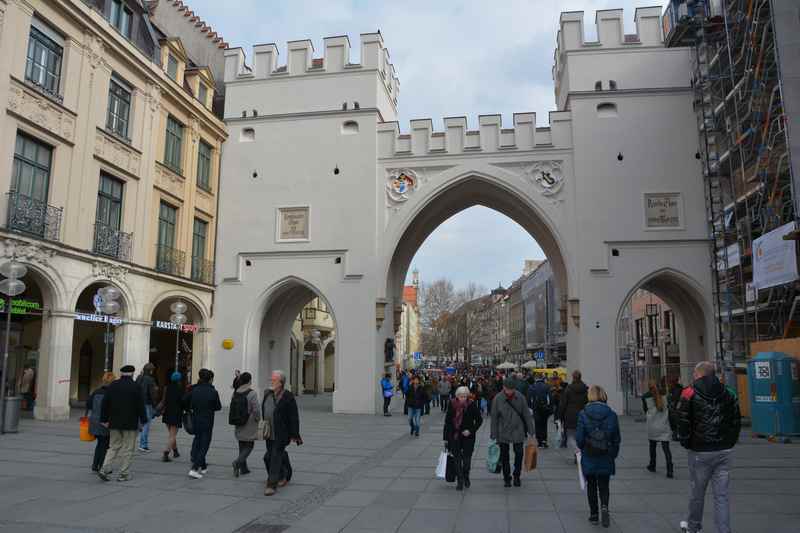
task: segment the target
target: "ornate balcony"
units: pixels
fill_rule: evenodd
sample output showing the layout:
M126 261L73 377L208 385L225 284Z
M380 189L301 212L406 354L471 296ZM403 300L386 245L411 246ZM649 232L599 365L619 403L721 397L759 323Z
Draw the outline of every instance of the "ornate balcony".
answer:
M157 245L156 264L156 270L165 273L177 276L184 276L185 256L185 252L167 246Z
M12 191L7 193L8 199L7 229L24 233L49 241L60 241L60 225L63 212L63 208L57 208L41 201L19 193Z
M214 265L213 261L207 260L201 257L193 256L191 264L191 280L211 285L214 281Z
M123 232L105 224L97 223L94 226L94 253L125 261L131 261L132 238L132 234Z

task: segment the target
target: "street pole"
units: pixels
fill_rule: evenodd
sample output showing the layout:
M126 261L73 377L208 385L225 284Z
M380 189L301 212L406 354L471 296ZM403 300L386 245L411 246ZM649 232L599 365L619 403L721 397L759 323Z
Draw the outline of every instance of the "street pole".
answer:
M9 351L9 344L11 317L11 296L9 295L6 300L6 311L7 317L5 331L4 347L2 367L2 377L0 380L0 434L5 434L6 391L7 373Z
M104 338L105 352L105 372L110 372L111 365L109 359L109 340L110 326L110 322L106 322L106 329Z
M179 325L177 330L176 331L176 336L175 359L175 371L180 371L179 368L179 363L180 351L179 347L180 331L180 325Z

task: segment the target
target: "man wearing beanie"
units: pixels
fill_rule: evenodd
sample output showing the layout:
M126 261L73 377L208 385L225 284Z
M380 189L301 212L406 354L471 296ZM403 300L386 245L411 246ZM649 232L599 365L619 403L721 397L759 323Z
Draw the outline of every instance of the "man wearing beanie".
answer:
M504 479L505 487L511 487L512 475L510 464L510 448L513 447L514 457L513 483L516 488L521 486L520 476L524 450L523 444L528 435L534 435L534 424L525 399L516 389L517 381L508 376L503 382L503 390L494 397L491 409L491 424L490 437L498 442L500 449L500 457Z
M121 465L117 481L126 481L130 479L129 470L134 456L137 436L140 427L147 422L145 406L140 387L136 385L133 378L135 367L131 365L125 365L120 370L120 378L112 383L108 388L103 400L100 419L101 423L110 430L110 439L109 448L103 465L98 472L98 476L104 481L109 481L109 475L113 468L114 461L119 457Z

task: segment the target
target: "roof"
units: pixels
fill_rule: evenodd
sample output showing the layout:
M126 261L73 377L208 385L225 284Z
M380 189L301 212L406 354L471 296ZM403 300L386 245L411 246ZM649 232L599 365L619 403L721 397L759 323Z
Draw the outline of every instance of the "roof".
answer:
M406 285L403 289L403 302L418 306L418 290L416 286L410 285Z

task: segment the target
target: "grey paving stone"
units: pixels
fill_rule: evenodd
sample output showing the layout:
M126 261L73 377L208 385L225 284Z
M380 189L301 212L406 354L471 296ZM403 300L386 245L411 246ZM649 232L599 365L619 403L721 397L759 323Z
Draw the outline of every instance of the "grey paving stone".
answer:
M372 531L384 533L394 533L404 521L410 510L406 509L400 509L389 507L371 505L361 510L357 516L348 524L344 531Z
M326 501L326 505L342 507L364 507L374 502L378 495L377 492L349 490L342 490Z
M512 511L508 513L509 529L509 533L531 533L532 531L552 533L557 533L564 532L559 516L553 512L526 512Z
M410 511L407 517L398 530L399 533L432 533L449 532L454 529L459 512L452 510L441 510L415 509Z
M487 511L478 511L470 509L466 509L459 513L454 530L457 533L507 533L509 527L508 518L508 514L505 510Z

